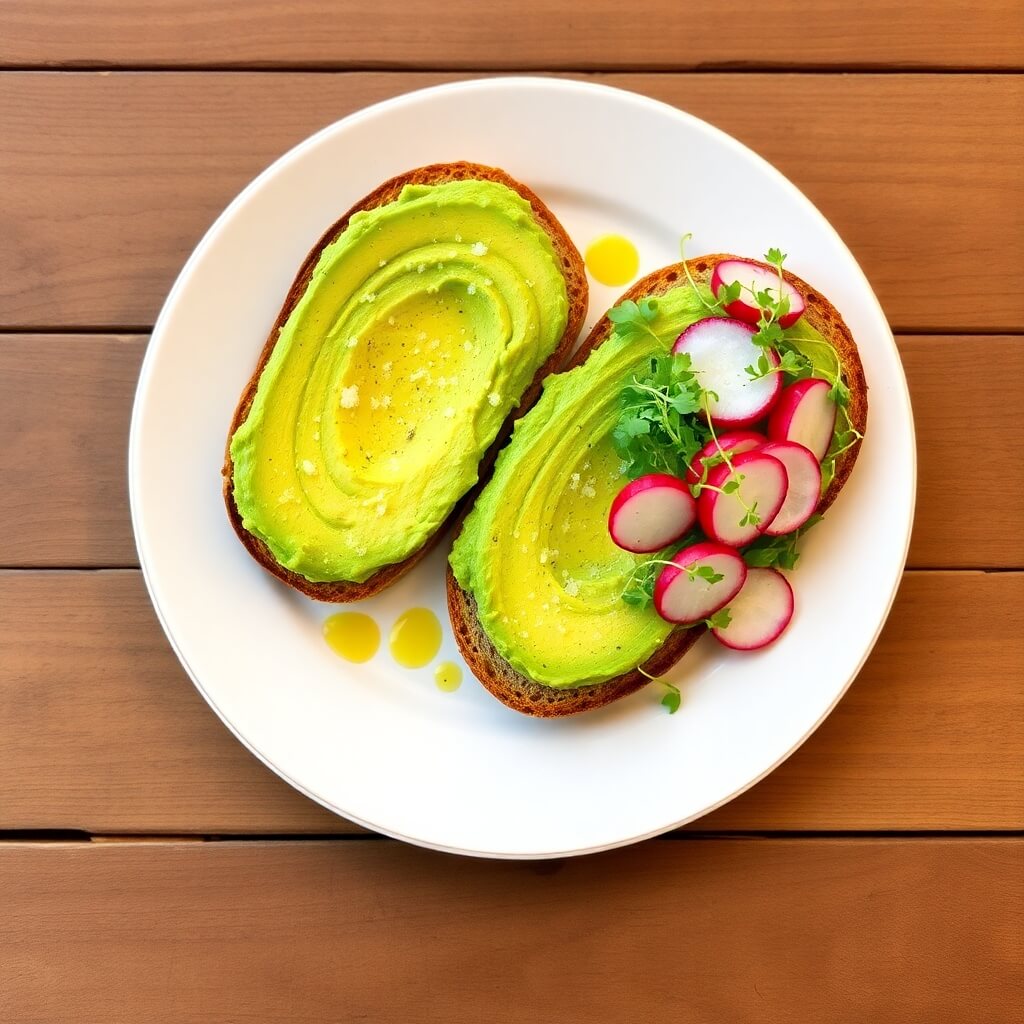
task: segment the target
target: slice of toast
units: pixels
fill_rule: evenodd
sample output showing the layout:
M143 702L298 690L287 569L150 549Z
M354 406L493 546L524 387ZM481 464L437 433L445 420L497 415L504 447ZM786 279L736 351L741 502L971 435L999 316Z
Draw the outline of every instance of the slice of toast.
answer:
M596 709L639 690L654 677L664 674L685 655L704 631L704 627L676 628L642 667L604 682L567 689L558 689L539 684L518 672L498 653L479 624L474 597L460 588L449 566L447 574L447 601L454 634L466 664L489 692L512 709L538 717L560 717ZM835 307L823 296L787 270L784 277L799 290L806 303L805 320L834 346L842 363L850 395L848 413L852 425L859 433L865 434L868 408L866 382L857 348L851 334ZM660 269L640 280L620 297L619 301L659 295L687 283L682 263ZM823 513L833 502L848 479L859 452L859 442L838 458L834 477L816 510ZM606 315L596 324L571 361L563 369L567 370L579 365L612 334L613 325ZM694 280L707 285L714 266L722 260L740 258L716 253L687 261L687 266Z
M305 291L323 250L343 233L354 214L395 201L406 185L437 185L462 179L498 182L519 194L530 204L536 222L550 238L566 284L568 307L566 327L553 352L538 370L496 438L479 463L482 476L509 435L513 421L525 413L540 395L542 380L562 364L576 341L588 308L588 286L582 257L552 211L527 187L497 168L462 161L421 167L388 180L354 206L325 232L303 262L267 339L255 369L243 391L230 425L223 471L223 492L229 519L243 545L257 562L283 582L317 601L342 603L362 600L384 590L411 569L429 551L459 514L460 502L449 517L424 545L400 562L384 566L363 582L338 581L314 582L280 564L264 541L245 529L233 495L233 466L230 450L231 439L248 414L256 394L258 382L276 344L279 332Z

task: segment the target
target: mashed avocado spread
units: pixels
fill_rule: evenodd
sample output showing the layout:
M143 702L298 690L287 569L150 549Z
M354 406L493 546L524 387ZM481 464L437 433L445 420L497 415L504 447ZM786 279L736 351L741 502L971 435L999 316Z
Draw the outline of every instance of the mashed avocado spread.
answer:
M657 315L651 325L657 337L613 334L578 367L547 379L541 400L517 423L512 440L499 456L492 478L478 499L454 545L450 563L459 585L475 597L479 623L505 661L534 681L559 689L605 681L643 664L674 628L653 610L625 603L621 597L637 564L651 556L632 555L614 545L606 523L612 499L627 481L610 436L620 416L622 388L647 366L652 355L666 353L682 330L708 313L688 284L658 297ZM813 361L835 358L830 344L802 321L787 331L787 338Z
M432 186L406 186L395 202L353 215L345 231L324 249L306 289L290 313L261 377L251 409L231 440L235 502L247 530L264 540L280 563L312 581L363 581L383 566L404 560L437 531L461 496L476 482L479 459L535 374L562 337L568 317L567 289L549 238L533 218L529 204L513 190L495 182L467 180Z

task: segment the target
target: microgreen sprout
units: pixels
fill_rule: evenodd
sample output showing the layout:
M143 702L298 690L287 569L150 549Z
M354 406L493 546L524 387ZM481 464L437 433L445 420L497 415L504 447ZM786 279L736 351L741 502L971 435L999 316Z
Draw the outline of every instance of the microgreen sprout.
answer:
M721 609L708 618L704 620L706 626L710 629L724 629L731 623L732 619L730 608L726 607Z
M711 436L723 462L728 468L728 475L722 487L708 484L707 479L709 468L705 461L700 481L691 488L697 497L704 489L727 495L734 495L745 512L739 526L758 525L761 521L761 517L757 510L757 502L749 506L739 489L745 475L737 472L727 449L720 446L712 421L709 398L714 392L704 391L703 396L706 419Z
M678 476L684 475L689 462L706 441L707 430L694 414L700 409L702 392L690 364L688 353L672 354L651 356L646 374L635 374L623 390L623 406L612 436L614 447L625 463L624 472L632 479L653 472L665 472Z

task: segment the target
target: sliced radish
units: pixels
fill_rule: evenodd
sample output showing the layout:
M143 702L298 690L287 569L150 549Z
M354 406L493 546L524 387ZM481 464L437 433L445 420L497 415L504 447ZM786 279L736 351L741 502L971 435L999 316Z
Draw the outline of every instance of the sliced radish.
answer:
M707 618L730 602L740 591L748 572L747 568L738 552L733 548L711 542L701 542L680 550L672 559L672 564L663 568L655 583L654 604L657 611L667 621L680 624L692 624ZM712 581L708 576L721 577Z
M768 426L768 436L773 441L791 441L802 445L811 451L820 462L826 454L831 443L835 425L837 407L829 396L831 385L829 381L818 378L809 378L793 383L784 389L771 415Z
M724 317L709 317L696 322L679 335L673 348L674 353L688 352L700 386L718 396L709 400L710 415L714 425L729 428L738 428L750 425L768 414L783 389L780 373L771 373L752 381L745 368L757 364L762 355L766 356L771 366L777 366L779 361L775 351L755 345L752 339L755 332L752 327L737 320Z
M788 486L786 469L782 462L770 455L757 451L751 451L730 459L732 466L723 464L712 469L698 497L698 514L701 526L708 536L723 544L740 547L753 541L777 515L784 502ZM722 493L727 488L731 493Z
M694 485L700 482L703 474L705 460L709 460L720 456L723 451L727 451L733 456L761 447L767 443L767 438L757 432L745 430L740 430L721 434L709 441L697 454L691 462L684 477L688 484Z
M629 483L618 493L611 506L608 523L612 539L620 547L635 553L647 553L657 551L683 536L694 524L697 516L696 503L685 483L677 477L665 474L648 474Z
M728 609L731 617L728 626L712 628L712 633L723 645L738 650L753 650L765 647L778 638L790 623L794 610L794 595L788 580L774 568L749 568L742 588L734 599L729 602Z
M711 279L711 292L717 297L720 289L737 281L743 286L757 292L771 289L773 299L779 295L779 277L777 271L743 260L725 260L715 266ZM761 312L752 295L745 289L736 300L724 307L726 312L733 317L755 325L759 322ZM789 311L777 321L783 328L787 328L796 322L804 312L805 306L803 298L794 286L783 279L782 294L789 298Z
M800 527L811 517L820 500L822 475L819 461L810 450L794 442L769 442L759 450L777 459L785 466L788 479L788 487L782 507L763 532L770 536L779 536L790 533Z

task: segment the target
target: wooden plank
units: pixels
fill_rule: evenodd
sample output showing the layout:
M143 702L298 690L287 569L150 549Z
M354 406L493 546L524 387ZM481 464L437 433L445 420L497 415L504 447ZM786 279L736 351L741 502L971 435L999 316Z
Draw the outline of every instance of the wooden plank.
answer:
M918 449L918 481L916 514L908 565L919 567L1024 568L1024 540L1020 512L1024 505L1024 433L1020 425L1020 412L1024 405L1024 337L919 337L898 338L911 395Z
M273 1024L330 1020L558 1024L655 1022L757 1024L790 1021L1001 1021L1021 999L1021 959L1024 952L1024 843L1018 840L800 840L655 841L624 851L546 865L472 861L385 842L0 845L0 962L5 965L0 1011L9 1024L42 1024L57 1020L193 1022L253 1020Z
M120 566L137 564L127 505L126 462L127 435L135 380L146 339L142 336L90 335L0 335L0 434L7 442L0 450L0 477L10 483L0 491L0 567ZM918 511L909 565L930 568L1024 568L1024 533L1016 527L1024 503L1024 475L1012 469L1024 463L1024 435L1017 429L1018 411L1024 399L1024 339L1008 337L902 337L898 340L910 384L918 432L920 457ZM60 409L58 416L40 414L44 409ZM969 481L972 486L951 486L951 481ZM951 373L959 383L950 387Z
M194 690L163 639L137 572L0 572L0 749L5 769L0 775L0 829L75 829L108 833L222 834L351 831L353 827L316 807L269 773L230 736ZM830 718L793 757L753 790L694 826L701 830L907 830L1024 828L1024 693L1019 684L1019 667L1024 661L1024 573L908 573L881 641L858 680Z
M771 0L754 10L739 0L721 0L711 17L697 17L671 0L640 0L630 5L611 0L529 0L512 4L479 5L469 0L396 0L378 14L355 0L231 0L213 5L197 0L144 0L79 3L74 0L6 0L0 7L0 64L73 67L82 65L179 66L404 67L563 69L868 66L981 68L1022 67L1018 8L1012 0L986 0L968 13L956 0L914 0L898 5L876 0L850 5L838 0L807 4L794 0Z
M434 74L66 74L12 73L0 77L0 193L6 197L6 230L0 233L0 327L136 327L150 324L182 262L216 214L257 171L316 128L376 100L454 77ZM1024 290L991 286L991 265L1008 281L1024 276L1024 178L1024 135L1006 129L1024 118L1024 77L1001 75L918 75L612 74L594 79L649 94L715 123L763 154L806 191L849 243L865 268L897 329L943 332L1019 330L1024 323ZM799 111L799 124L782 129L764 110ZM338 211L325 211L325 224L355 196L339 196Z
M131 336L13 336L0 336L0 477L6 484L0 491L0 565L37 566L138 565L130 523L127 482L127 446L132 403L146 338Z

